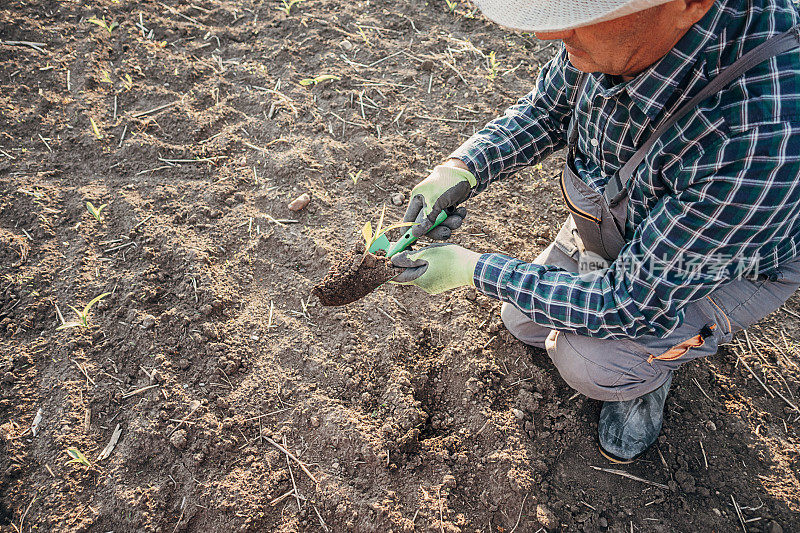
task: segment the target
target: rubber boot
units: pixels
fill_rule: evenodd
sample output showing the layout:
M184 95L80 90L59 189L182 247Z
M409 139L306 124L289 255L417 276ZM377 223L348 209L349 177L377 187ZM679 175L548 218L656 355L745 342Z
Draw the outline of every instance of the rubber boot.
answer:
M662 427L664 403L672 381L671 372L665 383L658 388L642 396L628 401L614 402L604 402L602 407L598 426L600 449L601 454L613 462L620 463L630 463L643 454L657 439Z

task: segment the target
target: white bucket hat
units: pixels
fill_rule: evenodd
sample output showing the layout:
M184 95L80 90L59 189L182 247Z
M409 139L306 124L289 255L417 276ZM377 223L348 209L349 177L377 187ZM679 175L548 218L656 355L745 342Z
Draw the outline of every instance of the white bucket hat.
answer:
M617 18L669 2L671 0L472 0L487 18L505 27L528 32L567 30Z

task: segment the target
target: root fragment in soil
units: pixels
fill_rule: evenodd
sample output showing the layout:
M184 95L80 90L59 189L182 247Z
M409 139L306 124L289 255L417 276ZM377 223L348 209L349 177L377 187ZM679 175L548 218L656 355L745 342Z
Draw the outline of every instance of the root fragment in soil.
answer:
M379 251L378 255L366 252L363 243L358 243L353 249L334 259L328 272L319 284L314 287L311 294L316 294L323 306L342 306L357 301L396 276L399 271L386 256L384 252Z

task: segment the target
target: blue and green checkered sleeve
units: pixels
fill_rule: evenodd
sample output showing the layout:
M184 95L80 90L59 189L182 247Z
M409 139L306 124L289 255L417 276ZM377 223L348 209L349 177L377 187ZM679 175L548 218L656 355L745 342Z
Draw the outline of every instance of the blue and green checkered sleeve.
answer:
M476 178L477 184L473 190L473 195L483 191L491 182L507 177L523 167L536 164L554 151L563 148L566 143L566 133L572 110L572 99L576 91L581 74L568 63L566 53L563 49L544 66L537 77L535 89L507 110L504 115L488 123L449 156L465 163Z
M685 154L683 168L675 182L687 184L678 194L664 197L638 226L618 258L607 268L584 274L575 274L553 266L528 263L497 253L482 254L474 271L474 285L483 293L513 305L539 325L599 338L634 338L644 335L667 335L682 323L684 307L734 279L740 266L778 264L796 257L797 251L789 248L777 256L782 243L797 230L797 221L800 214L800 154L787 139L794 139L796 130L792 122L782 121L759 127L716 142L698 142L694 151Z

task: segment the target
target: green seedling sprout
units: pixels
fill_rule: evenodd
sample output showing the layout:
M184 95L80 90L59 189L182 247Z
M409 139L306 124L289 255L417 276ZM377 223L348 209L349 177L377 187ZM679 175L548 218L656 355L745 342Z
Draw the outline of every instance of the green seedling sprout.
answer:
M123 82L122 82L125 89L129 91L133 88L133 82L132 78L129 74L125 74L124 77Z
M496 51L490 51L487 59L489 72L486 79L493 80L497 77L499 69L499 64L496 58Z
M107 207L107 204L103 204L97 209L90 201L86 201L86 206L87 210L98 222L102 222L101 217L101 213L104 208Z
M71 459L65 464L78 463L86 466L87 467L92 467L85 455L76 448L68 448L67 453Z
M282 6L277 8L279 10L283 12L288 16L290 16L291 8L295 5L303 1L304 0L289 0L288 2L285 0L281 0Z
M458 1L456 0L445 0L447 7L448 5L449 11L450 13L454 13L456 8L458 5Z
M360 170L356 173L350 173L350 177L355 185L363 171L363 170L364 169Z
M102 134L96 124L92 117L90 117L90 123L92 130L93 133L98 140L102 138Z
M100 82L103 83L113 84L113 81L110 74L108 70L102 69L100 71L99 79L100 77Z
M307 78L300 80L299 85L305 86L316 85L325 81L332 80L340 80L342 79L338 76L328 74L324 74L311 78Z
M116 22L107 23L104 15L102 20L97 18L93 16L86 21L93 24L105 29L110 35L119 24Z
M89 316L88 315L91 308L98 302L111 294L112 293L104 293L92 299L84 308L82 312L71 305L69 306L76 314L78 319L76 321L66 322L56 328L56 331L77 327L88 328L89 326L88 320Z
M393 229L415 225L418 223L414 222L403 222L394 224L382 229L386 209L386 205L384 203L382 211L376 230L373 235L371 222L368 220L362 228L362 237L364 238L366 250L368 250L377 239L387 232Z

